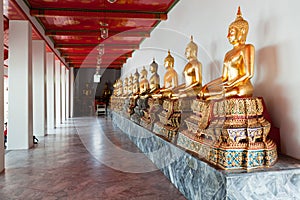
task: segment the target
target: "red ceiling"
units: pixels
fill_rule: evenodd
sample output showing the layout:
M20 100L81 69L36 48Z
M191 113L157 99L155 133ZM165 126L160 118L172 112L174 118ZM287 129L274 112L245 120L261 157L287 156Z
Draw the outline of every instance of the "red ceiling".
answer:
M105 53L102 57L102 62L101 67L121 68L122 66L131 55L134 50L138 49L141 42L147 37L149 37L151 32L160 21L167 19L167 12L180 0L118 0L114 3L110 3L106 0L24 0L30 10L30 14L36 18L45 30L46 36L51 38L55 47L65 59L69 67L96 67L97 59L97 45L104 44ZM28 19L22 11L14 0L4 0L4 13L8 20L17 19ZM100 38L100 27L108 27L109 33L109 37L105 39ZM41 39L40 35L34 28L33 39ZM3 29L8 29L8 21ZM102 25L107 23L107 26Z

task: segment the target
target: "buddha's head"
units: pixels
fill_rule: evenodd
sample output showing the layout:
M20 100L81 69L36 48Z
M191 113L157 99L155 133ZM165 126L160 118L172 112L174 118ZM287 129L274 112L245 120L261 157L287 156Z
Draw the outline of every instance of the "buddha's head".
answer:
M151 73L156 73L158 68L158 64L155 62L155 58L153 58L153 61L150 65L150 69Z
M128 78L126 76L124 80L124 85L126 85L127 87L128 83Z
M128 85L132 85L133 79L133 75L131 73L128 80Z
M143 66L143 68L140 73L141 73L141 79L146 79L147 77L148 72L147 71L145 68L145 66Z
M134 83L138 82L140 74L139 76L139 74L137 68L136 71L133 76L133 81Z
M120 79L118 79L118 85L117 83L118 87L120 87L121 88L123 84L122 80Z
M234 45L238 43L242 43L243 44L245 43L249 27L248 23L247 21L243 19L240 7L238 7L238 10L237 15L235 21L230 24L227 37L230 43Z
M168 55L165 59L164 62L164 66L167 68L172 67L173 69L174 65L174 59L171 54L169 49L168 51Z
M118 81L116 80L113 85L113 87L114 89L118 87L117 86Z
M194 43L193 38L193 36L191 36L191 40L189 44L187 46L185 51L185 55L187 59L195 58L197 57L198 47L196 43Z

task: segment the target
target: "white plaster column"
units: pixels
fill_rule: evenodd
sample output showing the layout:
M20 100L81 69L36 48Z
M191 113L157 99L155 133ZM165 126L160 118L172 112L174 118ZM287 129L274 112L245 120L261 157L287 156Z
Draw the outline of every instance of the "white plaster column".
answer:
M61 82L61 64L60 60L55 60L55 125L56 127L60 126L61 122Z
M36 136L44 136L46 132L45 130L46 112L46 90L45 92L46 84L45 78L46 62L46 51L45 42L42 40L33 40L32 43L32 78L33 92L32 90L33 96L33 134Z
M4 35L4 31L1 31L0 34L0 60L2 63L1 67L0 68L0 130L5 130L3 129L4 119L4 68L3 64L4 58L3 51L4 53L4 47L3 43ZM4 169L4 154L4 144L4 138L2 137L0 137L0 171L1 173ZM3 30L3 1L1 1L0 4L0 29Z
M8 149L28 149L33 146L33 137L32 128L33 124L32 109L32 39L32 29L31 25L28 21L14 20L9 20L9 66L8 70L9 84L9 92L8 100L9 104L8 121Z
M74 67L70 68L70 72L69 74L70 78L69 82L70 86L69 89L70 87L70 117L73 118L74 116L74 68L72 68Z
M55 128L55 124L54 117L55 110L54 106L55 104L54 91L54 80L55 62L55 56L53 52L47 52L46 55L46 65L47 83L47 125L47 130L50 130Z
M66 68L63 64L61 67L61 121L64 122L66 118L65 119L66 107L66 82L65 84L66 78Z
M70 90L69 86L70 80L69 71L70 73L69 69L66 69L66 116L65 114L67 120L70 116L70 111L69 113L70 107Z

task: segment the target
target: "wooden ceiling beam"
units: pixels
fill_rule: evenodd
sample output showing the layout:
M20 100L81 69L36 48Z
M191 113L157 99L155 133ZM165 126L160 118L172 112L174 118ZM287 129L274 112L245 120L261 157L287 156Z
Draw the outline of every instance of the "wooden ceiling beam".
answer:
M57 49L74 48L81 48L88 49L86 48L92 49L96 48L98 44L56 44L53 46ZM129 49L131 50L135 49L139 49L139 45L137 44L104 44L105 46L105 50L110 49Z
M120 69L124 66L122 65L110 65L108 66L102 66L99 68L104 69ZM74 65L69 65L75 68L94 68L95 70L96 66L97 65L81 65L78 64Z
M141 19L141 20L145 19L150 20L148 19L159 20L167 20L167 14L165 13L146 12L132 11L133 12L127 11L128 12L113 10L78 10L56 9L41 9L33 8L30 10L30 14L35 17L56 17L54 18L61 17L76 17L80 16L82 18L89 18L110 19Z
M84 53L61 53L62 57L67 58L73 58L78 57L85 58L89 56L96 56L99 54L97 53L92 53L88 54ZM104 52L106 53L102 56L105 58L107 57L109 58L124 57L128 58L132 57L132 52L127 53L123 54L113 53L108 53Z
M71 30L67 31L55 30L46 30L45 34L47 35L45 36L72 36L91 37L95 37L99 36L99 30ZM109 33L110 37L118 34L123 37L150 37L150 33L147 31L109 31Z
M90 56L72 56L64 57L66 61L67 59L68 61L72 60L76 61L81 60L79 61L87 60L91 60L96 61L98 57L97 55L92 55L94 56L88 55ZM120 55L122 56L102 56L102 60L109 60L124 59L128 59L128 57L124 56Z
M96 61L92 62L91 60L91 62L81 61L69 61L71 62L65 61L67 62L72 65L72 64L75 65L77 64L82 65L93 65L95 68L97 64ZM106 62L101 64L100 66L102 65L107 66L112 64L113 65L122 65L126 62L120 61L114 61L112 62Z

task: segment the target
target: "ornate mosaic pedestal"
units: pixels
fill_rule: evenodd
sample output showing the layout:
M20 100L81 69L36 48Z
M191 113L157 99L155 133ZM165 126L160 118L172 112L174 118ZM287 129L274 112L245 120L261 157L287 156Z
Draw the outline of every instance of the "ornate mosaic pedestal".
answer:
M158 121L157 113L161 112L162 106L160 102L160 99L148 98L147 104L148 102L148 107L143 111L144 113L143 117L141 118L140 125L147 129L152 131L153 127L153 124Z
M274 199L295 200L300 198L300 161L284 156L279 156L278 162L273 166L266 168L260 168L249 170L223 170L212 166L203 160L198 158L169 142L157 136L150 131L138 125L114 112L113 111L112 116L113 123L125 133L138 147L162 172L186 198L190 200L209 199L223 200L228 199L243 199L247 200L258 199L263 200Z
M142 96L140 96L137 100L136 107L134 108L134 112L132 116L131 115L131 120L138 124L140 124L141 120L144 115L144 109L145 111L148 107L148 97Z
M129 103L125 105L128 106L124 108L126 108L125 116L129 119L130 119L132 114L134 113L134 109L136 106L138 96L131 96L127 99L130 100L127 102Z
M163 101L163 108L162 112L158 114L159 120L159 121L154 124L153 128L153 132L158 135L166 139L171 142L176 142L176 138L178 130L179 130L180 122L181 112L178 99L167 99Z
M180 98L179 101L179 105L181 113L181 118L179 131L187 129L187 127L185 122L192 114L193 116L193 111L191 107L191 106L193 102L196 98L197 97L187 97L183 98Z
M222 168L227 169L238 169L242 168L247 169L269 166L273 165L277 159L277 151L275 143L267 137L270 131L271 124L263 117L264 108L262 98L233 98L210 102L199 100L195 100L192 107L195 114L185 121L189 129L181 131L178 135L177 145L190 151L212 163L217 165ZM198 125L196 122L195 117L198 117Z

